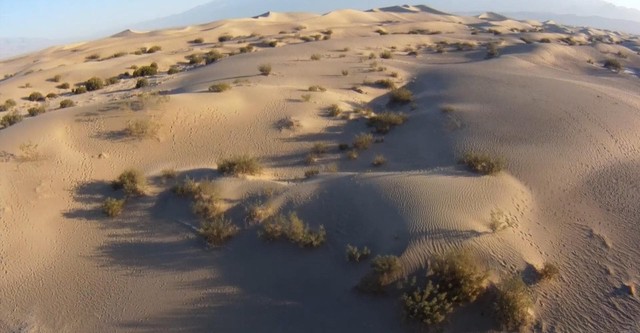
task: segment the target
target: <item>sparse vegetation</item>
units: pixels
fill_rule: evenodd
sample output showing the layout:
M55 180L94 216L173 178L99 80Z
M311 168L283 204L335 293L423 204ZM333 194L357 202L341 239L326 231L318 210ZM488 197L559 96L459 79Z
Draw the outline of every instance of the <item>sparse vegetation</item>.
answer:
M231 85L230 85L227 83L217 83L217 84L210 85L208 89L210 93L211 92L220 93L231 89Z
M349 262L360 262L366 260L371 254L371 250L366 246L365 246L361 249L360 250L357 246L353 246L349 243L346 248L346 257Z
M342 70L341 73L343 76L348 76L349 74L349 70Z
M311 170L306 170L304 175L306 179L312 178L320 174L320 170L316 169L309 169Z
M122 212L124 207L125 201L124 199L119 199L108 197L104 202L102 206L102 210L108 217L112 217L113 218L119 216Z
M263 64L259 66L258 69L261 74L261 75L268 76L271 74L272 70L272 66L269 64Z
M319 143L315 143L312 148L311 151L312 154L319 155L323 155L329 152L329 146L325 143L320 143L322 142Z
M327 108L328 116L332 117L336 117L340 115L343 111L339 105L335 104L334 104Z
M347 152L347 158L351 160L356 160L359 156L359 155L358 151L354 149Z
M385 59L389 59L393 58L393 53L391 51L387 50L384 51L380 53L380 58Z
M297 215L295 212L291 212L288 216L280 215L270 218L262 224L262 228L259 234L260 237L268 241L276 241L284 238L301 247L308 247L315 248L320 246L326 242L326 231L322 225L315 231L310 229L309 225L304 223Z
M43 101L45 100L45 96L42 93L38 92L33 92L26 98L30 101Z
M112 187L117 190L121 189L129 196L133 195L136 196L144 195L144 190L146 186L146 179L143 173L136 169L128 169L118 176L116 180L112 182Z
M218 171L225 175L232 175L236 176L243 175L256 175L262 173L262 166L257 158L245 155L241 155L226 159L224 159L219 163L218 167Z
M543 266L543 267L537 270L538 278L541 281L553 280L554 279L559 275L559 270L557 266L552 263L547 262Z
M208 243L214 246L218 246L222 245L228 241L236 235L240 229L229 220L221 216L216 217L205 221L200 229L200 233L205 239Z
M40 114L45 113L46 110L44 106L38 106L36 107L32 107L27 110L28 114L33 117L34 117Z
M85 58L87 60L85 61L99 60L101 58L99 54L92 54L90 55Z
M136 82L135 88L138 89L143 88L149 86L149 80L146 78L139 78Z
M134 120L128 122L127 126L124 131L127 136L138 139L151 138L157 137L157 135L159 128L159 124L155 122L148 118L144 118L140 119Z
M190 65L199 65L204 63L205 61L204 56L201 54L192 54L184 57L188 60Z
M162 50L161 46L155 45L151 47L145 52L148 54L156 53L157 52Z
M0 120L0 125L4 128L14 125L22 121L23 120L23 116L19 113L16 111L12 111L7 114L4 115Z
M153 66L149 65L151 66L143 66L136 69L134 71L132 75L134 77L140 77L156 75L158 71L157 65Z
M312 98L312 95L310 94L305 94L301 95L301 100L305 102L309 102Z
M121 79L119 77L115 76L113 77L107 78L105 81L105 85L113 85L119 83Z
M363 133L356 135L356 136L353 143L353 147L358 150L366 150L370 147L374 140L373 135L368 133Z
M75 106L75 104L72 100L68 99L64 99L66 100L62 100L59 104L61 109Z
M490 175L495 174L501 171L504 167L504 162L500 159L493 158L487 155L468 152L462 157L461 163L465 164L472 171L481 174L486 175Z
M72 90L72 93L77 95L86 93L87 91L86 87L83 85L81 86L79 86Z
M224 57L224 55L218 51L216 50L212 50L204 54L204 61L206 65L208 65L216 62Z
M311 92L325 92L327 89L325 87L318 85L313 85L308 88L308 90Z
M314 61L318 61L322 59L322 55L318 54L314 54L309 58Z
M410 293L405 293L402 298L405 314L408 318L419 321L427 325L434 325L442 323L446 318L454 309L454 305L449 298L446 292L442 292L440 285L434 285L432 281L428 281L424 288L418 287Z
M382 165L386 164L387 160L386 159L383 155L379 154L377 155L376 155L372 163L373 166L378 167L382 166Z
M541 43L551 43L551 40L548 38L543 38L538 41Z
M392 90L390 97L390 100L392 103L405 104L411 103L414 100L412 92L406 88L400 88Z
M196 44L200 44L204 43L204 39L201 37L199 37L195 39L190 42Z
M508 331L519 331L526 327L530 324L532 319L529 311L533 304L532 300L526 285L521 278L516 276L509 279L502 283L498 288L494 308L496 317L502 329Z
M218 37L218 39L219 42L224 42L231 41L233 38L233 36L229 34L224 34Z
M486 58L489 59L495 58L499 56L499 50L496 45L495 43L489 43L487 46L487 53Z
M405 123L408 117L402 113L390 112L385 112L378 115L373 116L368 119L367 124L370 127L374 127L377 133L385 134L389 132L393 127L399 126Z
M70 88L70 84L66 82L61 84L55 87L59 88L57 89L68 89Z
M104 82L101 78L95 77L93 77L83 83L88 92L89 91L93 91L101 89L104 87Z
M59 83L62 78L63 77L59 74L56 75L49 79L49 81Z
M358 291L369 293L383 293L385 287L397 279L402 272L402 266L398 257L391 255L387 255L385 256L378 256L373 259L371 263L372 271L362 278L358 285L356 287Z
M395 89L397 88L395 83L393 80L389 79L382 79L375 81L374 85L382 88L391 89Z
M8 99L2 104L0 104L0 112L8 111L9 110L17 105L17 103L12 99Z
M604 67L617 72L620 72L622 69L623 68L621 63L616 59L607 59L604 63Z

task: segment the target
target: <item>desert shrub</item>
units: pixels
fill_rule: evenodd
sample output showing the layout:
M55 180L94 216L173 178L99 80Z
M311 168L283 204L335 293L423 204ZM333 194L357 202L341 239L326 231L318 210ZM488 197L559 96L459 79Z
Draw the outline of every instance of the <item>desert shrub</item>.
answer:
M318 85L313 85L308 88L308 90L311 92L325 92L327 89L325 87Z
M224 34L218 37L218 39L219 42L224 42L231 41L233 38L233 36L229 34Z
M349 74L349 70L342 70L341 73L343 76L348 76Z
M17 105L16 101L12 99L7 99L4 104L7 109L14 107Z
M46 96L47 99L53 99L58 98L58 94L54 93L48 93Z
M347 158L351 160L356 160L359 156L359 154L357 150L354 149L347 152Z
M231 85L230 85L227 83L219 83L211 85L208 89L209 91L210 92L214 92L218 93L226 91L231 89Z
M322 55L318 54L313 54L310 58L311 60L318 61L322 59Z
M175 66L171 66L168 71L167 74L172 75L180 72L180 69L179 68Z
M479 267L471 256L465 252L453 252L445 256L437 257L432 260L430 264L431 277L440 285L447 294L450 300L456 304L465 304L475 301L480 294L485 291L485 282L487 278L486 272Z
M203 55L201 54L192 54L184 57L188 60L190 65L199 65L205 63L205 60Z
M622 64L616 59L609 59L604 62L604 67L614 71L618 72L622 70Z
M118 53L114 53L111 57L113 58L117 58L122 57L128 54L126 53L128 52L116 52Z
M191 41L191 43L198 44L200 44L204 43L204 39L200 37L197 38Z
M318 162L319 158L319 156L315 154L311 153L307 155L305 159L305 163L308 165L312 165Z
M368 133L363 133L356 135L356 136L353 143L353 147L358 150L366 150L370 147L374 140L373 135Z
M271 47L277 47L278 45L278 41L276 40L271 40L273 41L269 41L268 44Z
M241 47L239 50L240 53L249 53L253 52L254 48L254 46L252 45L248 45Z
M151 54L162 50L161 46L155 45L153 46L147 50L146 49L146 53Z
M487 175L495 174L501 171L504 167L504 162L500 159L493 158L487 155L468 152L462 157L461 163L465 164L472 171L480 174Z
M337 104L334 104L327 108L328 116L332 117L336 117L340 115L343 111L341 107Z
M495 314L501 328L507 331L518 331L529 325L532 319L529 310L533 304L531 297L527 289L526 285L521 278L516 276L505 281L498 288L494 306Z
M373 259L371 263L372 271L362 278L356 287L360 291L370 293L380 293L384 292L384 287L390 284L397 279L402 272L402 266L398 257L391 255L384 256L378 256Z
M309 102L312 98L312 95L310 94L305 94L301 95L301 100L305 102Z
M77 95L86 93L88 91L86 87L84 86L79 86L72 90L72 93Z
M272 70L272 66L269 64L261 64L263 65L259 65L258 69L261 74L265 76L267 76L271 74Z
M194 198L195 200L192 206L192 210L194 214L207 221L212 221L222 216L223 212L218 199L217 195L213 194L209 195L205 195L202 189L202 184L199 185L198 193Z
M94 60L99 60L101 58L99 54L92 54L90 55L85 58L87 61Z
M261 223L266 220L273 215L274 211L273 209L267 206L259 204L254 204L247 208L247 220L251 223Z
M346 259L350 262L360 262L367 259L370 255L371 253L370 249L366 246L365 246L361 249L360 250L357 246L353 246L349 243L346 248Z
M226 159L224 159L219 163L218 168L219 172L225 175L232 175L236 176L245 174L250 175L256 175L262 173L262 166L257 158L245 155L241 155Z
M149 86L149 80L145 78L139 78L136 82L135 88L137 89L142 88Z
M214 246L218 246L222 245L228 241L235 236L239 232L239 228L230 221L221 216L215 218L204 222L200 230L200 233L205 239L208 243Z
M494 58L499 56L499 51L495 43L489 43L487 46L487 53L486 58L489 59Z
M59 105L61 109L75 106L75 104L72 100L68 99L64 99L66 100L62 100Z
M541 281L551 280L555 279L558 275L559 274L559 270L557 266L551 263L546 262L541 269L537 270L538 278Z
M551 40L548 38L543 38L538 41L541 43L551 43Z
M372 163L373 166L378 167L383 165L386 164L387 160L386 159L383 155L379 154L377 155L376 155Z
M216 50L212 50L208 52L203 56L204 58L204 63L208 65L216 62L224 57L224 55L218 51Z
M300 121L290 116L284 118L277 122L276 126L282 131L282 130L287 129L293 131L295 131L302 127Z
M406 317L416 320L428 325L435 325L443 322L446 318L454 309L454 304L449 298L446 292L442 291L440 287L429 280L424 288L419 287L409 293L405 293L402 297L402 301Z
M161 178L164 180L174 179L177 178L178 174L179 173L175 170L177 169L163 169L161 172Z
M385 112L380 114L370 117L367 122L367 126L375 128L376 132L383 134L387 133L394 127L399 126L405 123L407 119L406 115L402 113L389 112Z
M306 170L304 174L305 178L312 178L319 175L320 174L320 170L316 169L309 169L311 170Z
M14 125L22 121L24 117L19 113L17 111L13 111L9 113L4 115L0 120L0 125L4 128Z
M100 78L96 77L92 77L84 83L85 88L86 86L87 91L93 91L101 89L104 87L104 81Z
M329 150L329 146L325 143L315 143L312 148L311 151L312 154L321 155L327 154Z
M158 71L157 66L143 66L134 70L134 71L132 75L134 77L140 77L156 75Z
M275 241L284 238L301 247L318 247L326 242L326 231L322 225L316 230L311 230L307 224L299 218L295 212L291 212L288 216L280 215L269 219L262 224L262 229L259 234L261 238L270 241Z
M405 104L412 102L414 98L413 97L413 93L409 90L405 88L403 88L393 89L390 96L390 100L392 103Z
M146 186L146 179L143 173L136 169L128 169L119 175L117 179L112 182L112 187L117 190L121 189L128 195L144 195L144 189Z
M46 112L44 111L46 111L44 106L39 106L37 107L32 107L27 110L28 114L33 117Z
M387 50L384 51L380 53L380 58L385 59L389 59L393 58L393 55L391 51Z
M119 83L121 79L118 77L116 76L105 79L105 84L107 85L111 85Z
M184 197L188 197L195 198L201 192L201 188L200 184L193 179L187 176L181 183L177 185L173 188L173 192L180 196Z
M56 75L49 79L49 81L59 83L62 77L62 76L58 74L59 75Z
M389 79L383 79L375 81L375 86L376 86L388 89L395 89L397 88L395 83L393 80Z
M130 137L138 139L148 138L152 138L157 136L159 125L150 119L146 118L129 121L124 131L124 134Z
M102 211L109 217L115 217L119 216L122 212L124 207L125 201L124 199L120 199L112 198L110 197L105 200L102 206Z
M43 101L45 100L45 96L42 93L38 92L33 92L26 98L30 101Z
M377 29L376 31L374 31L380 35L388 35L389 33L385 30L381 28Z
M58 89L68 89L70 88L70 84L66 82L64 83L63 83L57 86Z

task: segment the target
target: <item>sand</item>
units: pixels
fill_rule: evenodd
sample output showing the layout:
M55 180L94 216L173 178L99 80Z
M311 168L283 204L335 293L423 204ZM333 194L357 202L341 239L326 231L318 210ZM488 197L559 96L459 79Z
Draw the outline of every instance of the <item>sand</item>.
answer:
M476 17L457 17L423 6L398 6L364 12L345 10L325 14L277 13L163 31L144 32L128 30L105 39L57 47L0 62L0 76L16 74L0 81L0 102L12 97L23 115L32 106L44 104L48 111L0 131L0 332L244 332L353 331L392 332L421 330L403 319L397 298L363 296L352 289L368 270L367 264L354 265L345 261L346 244L367 245L376 254L398 254L406 276L418 272L431 256L465 248L491 271L491 282L551 261L561 269L557 281L533 285L535 329L541 332L638 332L639 298L623 291L640 283L640 205L640 157L639 38L619 33L530 21L515 21L490 12ZM180 178L213 179L230 218L242 231L223 247L210 249L193 229L199 225L187 201L170 192L176 180L160 181L164 169L177 169ZM246 208L257 202L283 213L294 211L313 227L326 226L327 244L312 251L284 243L267 244L256 236L258 228L246 221ZM393 130L353 162L337 149L339 143L350 143L356 134L370 131L363 116L350 112L364 104L378 113L388 109L407 113L409 122ZM99 209L105 197L114 193L108 183L128 167L140 168L151 181L146 196L132 200L119 218L107 219ZM136 79L127 79L97 91L79 95L55 87L64 81L73 85L94 76L110 77L156 61L161 73L150 78L151 87L134 89ZM253 177L222 177L215 171L221 159L238 154L257 156L265 166L264 174ZM480 305L457 312L444 326L446 332L492 331L495 327ZM494 176L478 176L457 163L467 150L488 153L505 159L507 169ZM226 54L255 43L253 52L232 55L208 66L179 65L183 72L167 76L166 71L190 54L216 49ZM362 83L388 78L414 92L415 104L388 106L388 90ZM139 140L123 135L122 130L135 119L149 119L159 127L156 137ZM161 45L160 52L85 62L90 54L108 55ZM327 143L331 151L310 167L304 161L314 143ZM498 233L490 230L491 214L501 211L515 223ZM65 95L42 103L24 100L32 91ZM604 60L617 58L626 70L618 74L602 67ZM326 116L326 108L335 103L346 111L346 119ZM302 125L297 130L279 129L278 123L291 116ZM207 93L210 84L231 83L232 89L223 93ZM486 60L486 43L497 43L501 56ZM37 158L25 161L25 143L36 145ZM256 67L269 62L274 69L270 76L259 75ZM329 40L304 42L300 37L328 34ZM71 98L78 106L59 110L60 99ZM393 59L367 59L385 50L393 51ZM370 163L380 153L388 162L378 169ZM321 174L305 181L304 171L317 168ZM572 46L557 40L569 35L581 44ZM217 43L224 33L236 36L234 41ZM327 92L307 92L311 85L325 86ZM435 50L438 42L449 42L441 54ZM442 106L451 106L454 112L441 113ZM61 74L59 83L46 80ZM189 43L200 36L203 44ZM266 44L277 39L277 48ZM552 43L536 42L549 37Z

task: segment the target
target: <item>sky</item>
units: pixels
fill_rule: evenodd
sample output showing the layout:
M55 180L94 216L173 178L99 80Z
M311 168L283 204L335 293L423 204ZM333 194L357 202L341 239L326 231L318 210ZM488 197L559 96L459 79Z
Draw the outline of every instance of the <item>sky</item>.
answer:
M125 29L130 25L182 12L212 0L0 0L0 38L14 37L56 39L91 38L109 35ZM331 5L335 8L352 6L363 7L370 3L374 7L373 2L383 4L396 4L408 2L413 2L429 4L429 0L418 1L400 0L395 1L333 0L322 0L323 5ZM608 0L615 4L632 8L640 9L640 0ZM299 6L303 0L291 0ZM264 4L266 0L254 0ZM471 4L475 0L469 0Z

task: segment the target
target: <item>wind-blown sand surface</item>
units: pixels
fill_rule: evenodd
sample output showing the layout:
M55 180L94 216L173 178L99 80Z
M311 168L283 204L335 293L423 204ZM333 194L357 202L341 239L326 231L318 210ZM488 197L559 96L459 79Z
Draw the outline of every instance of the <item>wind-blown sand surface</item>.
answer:
M223 21L180 29L149 32L126 31L105 39L50 49L0 63L0 101L14 99L21 114L34 105L45 105L49 112L0 130L0 331L19 332L360 332L414 331L419 328L403 320L397 298L365 296L352 290L369 267L347 263L344 254L346 244L368 245L375 254L398 254L407 276L422 268L430 256L468 248L491 273L491 281L553 261L560 269L558 280L533 285L536 332L639 332L640 298L625 292L625 286L638 286L640 275L640 71L640 39L625 34L530 21L515 21L490 12L477 17L458 17L417 5L363 11L343 10L324 15L271 13L255 18ZM191 227L199 225L187 201L170 192L176 180L161 181L161 170L173 168L183 177L214 180L230 219L243 230L225 246L210 249ZM257 202L283 213L294 211L310 225L327 227L327 245L311 250L284 243L266 243L257 237L257 228L246 222L246 207ZM338 143L351 143L356 134L370 131L363 116L350 112L365 103L378 113L387 109L405 112L409 119L352 161L338 150ZM106 219L100 208L105 197L114 193L108 183L129 167L140 168L151 180L146 196L129 201L121 217ZM136 79L126 79L100 90L77 95L55 87L62 82L79 83L93 77L109 78L156 61L161 73L149 78L152 86L135 90ZM444 327L451 332L491 331L495 327L482 304L459 310ZM255 177L222 177L215 171L220 160L240 153L259 157L267 170ZM507 169L493 176L476 176L457 163L468 150L504 158ZM388 90L362 84L388 78L414 92L415 103L403 106L388 105ZM257 45L252 52L232 55L206 66L187 65L184 56L216 49L227 55L250 43ZM131 140L121 131L134 119L152 119L158 126L157 138ZM502 210L515 224L497 233L490 229L491 213ZM331 151L310 167L304 161L313 145L321 142L328 143ZM43 103L24 100L32 91L65 95ZM344 108L349 119L326 116L326 108L335 103ZM38 159L26 162L21 144L37 144ZM302 124L298 130L278 129L278 122L291 116ZM619 74L601 66L606 59L618 59L625 68ZM226 82L234 87L223 93L207 93L210 84ZM486 43L497 43L501 56L487 60ZM99 61L84 61L92 53L105 58L119 51L125 56ZM260 76L257 67L268 62L274 68L271 76ZM128 54L158 44L162 51L140 55ZM300 37L328 34L329 40L303 42ZM381 153L388 163L376 169L370 162ZM60 99L72 99L78 106L59 110ZM393 52L392 59L367 59L385 50ZM324 172L305 181L304 171L315 168ZM169 67L179 63L182 73L167 75ZM307 92L311 85L325 86L327 92ZM147 93L136 108L124 105ZM558 40L569 36L579 44L573 46ZM224 33L235 39L219 44L218 40ZM322 60L310 60L312 54L322 54ZM46 81L61 74L60 83ZM188 43L201 36L203 44ZM267 43L278 39L275 49Z

